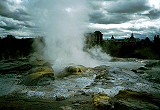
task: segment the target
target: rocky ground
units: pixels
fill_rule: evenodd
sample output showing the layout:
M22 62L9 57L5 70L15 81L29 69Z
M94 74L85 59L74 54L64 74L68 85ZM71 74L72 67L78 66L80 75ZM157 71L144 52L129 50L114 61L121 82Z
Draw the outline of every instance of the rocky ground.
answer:
M5 110L11 109L14 110L37 110L41 109L46 110L159 110L160 108L160 61L156 60L127 59L119 58L114 58L109 62L104 65L100 65L95 67L85 67L81 65L70 65L64 68L59 74L60 75L55 75L52 65L51 61L46 61L32 57L22 58L11 60L4 60L0 61L0 109Z

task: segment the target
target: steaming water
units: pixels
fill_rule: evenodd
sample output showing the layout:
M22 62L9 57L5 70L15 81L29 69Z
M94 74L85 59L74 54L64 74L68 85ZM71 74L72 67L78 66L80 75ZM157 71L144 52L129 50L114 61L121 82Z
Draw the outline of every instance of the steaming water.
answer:
M99 80L98 82L94 82L95 76L96 78L95 71L91 70L87 70L84 75L73 75L66 77L62 79L55 79L57 80L51 82L50 85L44 86L35 86L31 87L27 86L17 85L17 79L13 78L1 77L0 82L0 94L3 95L10 93L14 91L25 94L27 98L28 97L32 97L49 98L54 98L57 96L62 96L69 97L76 94L80 91L89 92L95 92L93 93L103 92L109 95L109 96L113 96L119 92L119 90L122 90L128 88L138 91L146 91L154 94L160 93L160 85L153 83L141 78L141 77L135 74L134 72L130 71L130 68L137 68L144 65L143 63L131 62L120 62L118 63L114 62L110 62L105 65L112 67L106 68L109 72L110 80ZM128 66L125 65L130 65Z
M14 80L16 79L12 78L9 78L2 76L0 78L0 95L4 95L10 93L8 92L12 92L12 88L15 88L13 87L14 85Z
M147 81L141 78L129 70L132 69L137 68L145 64L140 63L128 62L101 62L94 59L84 52L83 53L84 37L83 33L87 31L86 26L89 20L88 14L89 14L91 10L89 5L86 0L49 0L43 1L35 0L37 1L29 0L29 9L30 15L34 15L35 20L35 24L43 31L45 36L46 46L44 50L44 55L47 60L53 60L54 66L53 68L56 72L60 70L65 66L70 63L79 64L86 66L92 66L105 65L110 66L109 72L111 80L108 82L98 82L94 82L95 76L94 71L87 71L84 75L70 76L63 79L57 79L51 82L51 84L46 86L39 86L29 87L21 85L17 85L18 82L16 78L8 78L4 76L0 78L0 95L8 94L14 91L26 94L27 97L33 97L50 98L61 95L62 96L68 97L74 94L79 91L92 92L103 92L111 96L116 95L120 89L130 88L136 90L143 90L149 92L156 92L160 93L160 86ZM100 56L109 60L110 58L109 56L105 55L99 51L99 48L91 51L96 56Z

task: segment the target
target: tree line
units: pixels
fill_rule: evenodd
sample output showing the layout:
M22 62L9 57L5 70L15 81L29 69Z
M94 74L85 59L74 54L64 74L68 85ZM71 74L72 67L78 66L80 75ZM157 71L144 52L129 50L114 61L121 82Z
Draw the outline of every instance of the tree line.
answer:
M132 58L149 59L153 59L160 60L160 50L159 52L160 44L160 39L158 34L157 36L155 36L153 41L149 41L151 40L147 37L146 38L141 40L141 41L134 43L133 41L132 43L128 42L129 43L125 42L119 43L118 41L118 43L113 41L113 42L102 43L101 46L103 48L104 52L108 53L109 54L114 57L128 58Z
M156 36L155 36L153 41L149 41L151 40L147 37L138 42L134 43L126 42L120 42L122 43L111 41L107 42L107 43L103 40L101 44L96 44L94 43L84 47L85 49L83 50L86 50L86 48L91 48L97 45L101 46L102 50L113 57L128 58L132 58L149 59L153 59L160 60L160 53L159 49L160 45L160 39L158 35ZM7 35L7 37L3 38L0 37L0 60L11 59L13 59L21 57L25 57L35 52L39 52L42 54L43 54L43 50L45 46L45 41L43 37L27 38L18 39L11 35Z
M40 43L44 44L44 40L43 37L30 38L26 38L18 39L11 35L7 35L7 36L3 38L1 36L0 39L0 60L10 59L14 59L22 57L25 57L36 51L37 51L37 42L36 42L38 39L39 43Z

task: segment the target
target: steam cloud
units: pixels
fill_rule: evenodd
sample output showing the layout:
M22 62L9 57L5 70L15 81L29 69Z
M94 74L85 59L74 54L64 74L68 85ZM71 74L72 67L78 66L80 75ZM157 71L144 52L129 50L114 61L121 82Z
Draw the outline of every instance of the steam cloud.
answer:
M53 60L54 61L54 65L53 67L56 72L63 67L71 63L84 65L85 66L94 66L98 65L100 61L97 60L92 57L87 53L83 51L84 41L85 39L84 34L87 30L87 24L89 19L88 14L90 13L91 9L87 1L85 0L52 0L40 1L38 0L32 4L32 8L34 7L35 10L34 15L36 15L35 19L37 24L43 31L45 36L46 46L44 51L45 53L45 58L49 60ZM98 56L102 58L103 56L107 57L107 61L111 58L105 54L101 54L100 50L98 49L93 49L89 51L91 52L90 53L94 54L94 56ZM96 55L97 53L98 51L98 55Z

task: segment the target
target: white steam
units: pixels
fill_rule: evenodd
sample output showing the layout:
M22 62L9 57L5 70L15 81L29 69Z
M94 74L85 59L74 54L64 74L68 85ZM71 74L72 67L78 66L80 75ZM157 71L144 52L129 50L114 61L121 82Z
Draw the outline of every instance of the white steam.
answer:
M98 61L92 57L87 53L83 51L84 41L85 39L84 34L87 30L86 26L89 20L89 19L88 15L91 9L88 4L89 3L85 0L49 0L41 1L37 0L31 5L34 7L36 18L36 22L41 29L43 32L44 30L46 44L45 53L45 58L49 60L53 60L54 62L54 70L57 71L62 67L63 67L71 63L87 66L94 66L98 65L100 61ZM103 54L103 56L107 56L108 61L111 58L105 54ZM94 51L93 54L95 55L97 51ZM99 56L100 55L101 51L98 51Z

